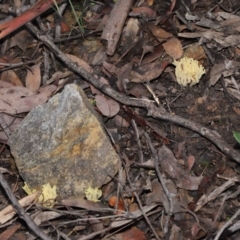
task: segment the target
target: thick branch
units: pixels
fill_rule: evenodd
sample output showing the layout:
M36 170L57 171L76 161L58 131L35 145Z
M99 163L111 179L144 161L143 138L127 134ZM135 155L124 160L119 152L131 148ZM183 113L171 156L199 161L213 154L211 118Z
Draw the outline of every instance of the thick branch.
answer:
M49 39L47 35L40 35L39 30L30 23L28 23L27 26L34 35L40 40L61 60L69 69L83 77L88 82L107 95L119 102L123 104L138 107L145 108L148 112L148 116L171 122L182 126L198 133L209 140L214 144L225 154L232 159L239 163L240 163L240 154L224 141L216 132L184 118L166 112L157 107L153 104L148 101L139 99L133 99L121 94L114 90L110 87L105 84L101 83L94 75L94 73L89 73L84 69L72 61Z

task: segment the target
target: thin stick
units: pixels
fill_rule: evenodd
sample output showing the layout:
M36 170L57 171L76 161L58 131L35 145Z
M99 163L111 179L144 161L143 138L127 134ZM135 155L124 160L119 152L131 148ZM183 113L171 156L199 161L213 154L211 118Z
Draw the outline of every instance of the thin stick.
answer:
M163 174L160 172L159 167L159 161L162 161L160 160L158 155L157 152L153 146L150 138L148 134L146 133L144 133L144 134L146 138L153 155L155 168L157 175L165 193L169 201L169 212L166 218L164 226L163 231L165 235L168 233L168 226L171 218L173 214L173 198L175 195L169 192L168 188L167 188L165 179Z
M133 186L127 171L126 172L127 179L129 183L129 185L130 187L133 192L133 193L137 200L138 204L143 216L152 232L157 240L161 240L160 239L158 235L150 222L149 219L146 214L144 210L140 200L137 193L134 190Z

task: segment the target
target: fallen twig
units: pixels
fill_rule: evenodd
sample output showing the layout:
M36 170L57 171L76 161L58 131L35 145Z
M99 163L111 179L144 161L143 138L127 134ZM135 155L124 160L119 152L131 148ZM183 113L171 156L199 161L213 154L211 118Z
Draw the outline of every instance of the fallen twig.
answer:
M102 33L101 39L107 46L107 54L112 55L114 54L117 44L119 40L129 11L132 5L133 1L134 0L124 0L120 1L117 1L114 6L114 7L111 12L109 19Z
M160 162L162 159L157 155L159 155L156 150L153 146L150 138L148 134L146 133L144 133L145 136L147 140L147 142L150 148L153 155L154 159L155 170L157 174L159 180L168 199L169 203L169 211L167 214L167 215L164 226L163 231L165 235L169 232L168 231L170 219L172 217L173 213L173 197L175 197L176 196L172 193L170 193L166 185L166 181L164 177L164 174L161 173L159 167Z

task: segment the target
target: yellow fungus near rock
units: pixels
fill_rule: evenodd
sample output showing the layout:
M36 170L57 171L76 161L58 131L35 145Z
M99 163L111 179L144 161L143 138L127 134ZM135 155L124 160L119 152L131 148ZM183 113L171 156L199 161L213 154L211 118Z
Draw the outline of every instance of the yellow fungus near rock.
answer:
M198 61L193 59L193 58L184 57L179 60L180 61L174 60L173 65L177 66L176 67L175 72L177 81L180 85L184 87L188 85L192 86L198 83L203 74L205 74L205 70L203 66L198 64L200 63Z
M99 199L102 195L102 191L100 189L96 188L88 187L89 188L85 190L85 193L87 200L94 202L97 202L101 201Z

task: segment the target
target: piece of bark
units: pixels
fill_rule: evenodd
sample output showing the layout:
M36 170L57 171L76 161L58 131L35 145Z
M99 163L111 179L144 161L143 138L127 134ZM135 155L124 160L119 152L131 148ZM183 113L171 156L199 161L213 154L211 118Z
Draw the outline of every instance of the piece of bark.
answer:
M116 49L117 44L121 35L123 27L125 23L128 14L133 2L133 0L122 0L116 2L113 9L112 10L108 21L102 33L101 39L104 45L108 46L107 47L106 53L111 56L113 55Z

